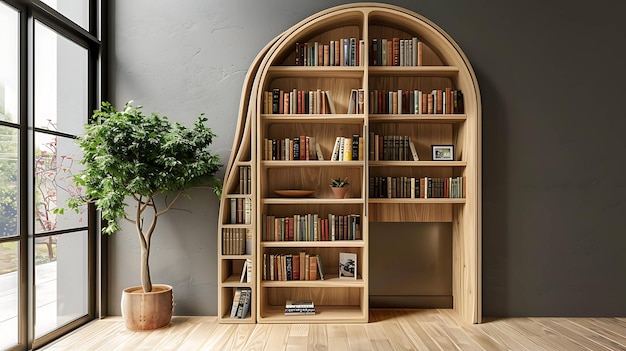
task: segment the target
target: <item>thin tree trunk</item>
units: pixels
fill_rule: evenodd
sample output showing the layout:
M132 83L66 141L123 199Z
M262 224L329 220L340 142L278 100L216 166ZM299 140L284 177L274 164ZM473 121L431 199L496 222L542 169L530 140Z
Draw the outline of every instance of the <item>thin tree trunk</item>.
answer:
M141 277L142 287L145 292L152 292L152 286L149 267L149 256L150 252L149 251L150 247L148 242L147 248L142 245L141 250Z

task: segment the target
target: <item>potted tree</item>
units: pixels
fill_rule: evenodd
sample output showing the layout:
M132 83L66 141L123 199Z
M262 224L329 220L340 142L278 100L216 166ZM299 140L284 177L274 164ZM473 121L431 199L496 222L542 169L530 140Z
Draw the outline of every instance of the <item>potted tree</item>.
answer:
M343 178L339 177L331 179L331 181L330 186L333 193L334 197L338 199L344 199L347 192L349 184L348 179L347 177Z
M158 218L168 212L187 189L196 186L211 186L217 195L221 195L221 181L214 176L220 166L220 158L209 150L214 134L205 124L207 118L200 114L192 129L177 123L171 123L167 117L155 112L144 116L141 106L133 106L132 101L127 103L122 111L117 111L109 102L103 102L100 110L94 111L91 122L85 128L85 134L76 141L83 152L82 163L86 168L73 176L76 186L84 188L84 196L69 198L68 207L76 209L85 202L93 202L104 220L102 232L110 235L120 230L118 220L124 219L134 223L141 248L141 286L125 289L122 298L122 312L127 328L134 330L146 330L159 328L169 324L173 307L172 286L152 284L149 267L151 240L156 228Z

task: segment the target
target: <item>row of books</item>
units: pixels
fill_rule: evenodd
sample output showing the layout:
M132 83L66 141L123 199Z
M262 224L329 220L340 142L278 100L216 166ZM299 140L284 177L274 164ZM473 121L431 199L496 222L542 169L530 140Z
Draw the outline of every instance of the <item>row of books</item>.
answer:
M252 198L230 198L230 224L251 224Z
M239 194L251 194L251 166L239 166Z
M464 176L452 177L424 177L420 178L410 177L388 177L370 177L369 182L369 194L370 198L465 198Z
M270 91L264 91L264 97L263 114L335 114L336 111L334 103L330 96L330 91L318 89L306 91L294 89L289 91L285 91L278 88L274 88Z
M307 253L303 251L297 254L275 254L263 253L263 280L280 281L311 280L324 280L324 274L322 261L320 256Z
M327 44L318 42L306 43L295 43L295 66L357 66L361 65L361 60L364 56L365 42L366 41L353 37L329 41Z
M274 139L265 138L263 146L264 160L323 160L324 158L320 146L317 142L315 137L309 136L301 135L298 137Z
M314 304L312 300L287 300L285 304L285 316L296 315L315 315L315 308Z
M233 294L233 298L230 316L232 318L237 318L242 319L247 317L250 310L252 296L252 292L250 288L237 288Z
M369 143L369 160L374 161L392 160L395 161L418 161L419 157L415 145L409 136L391 135L379 135L374 132L370 132Z
M246 244L247 228L222 228L222 255L242 255L246 253Z
M343 161L364 160L363 139L360 135L355 134L350 137L336 137L330 160L333 161Z
M370 50L370 65L375 66L422 66L423 50L423 42L414 37L410 39L401 39L397 37L394 37L390 39L385 38L379 39L372 39Z
M264 241L326 241L349 240L361 240L361 214L355 214L342 215L334 214L328 214L327 218L324 218L318 214L296 214L289 217L278 217L271 215L263 215L263 220L264 224L262 232L262 237Z
M417 89L409 90L372 90L369 94L369 112L376 114L464 114L463 92L449 87L443 89L434 89L429 92L423 92ZM291 91L284 91L278 88L264 92L263 114L336 114L337 112L329 91L320 89L307 91L299 91L295 88ZM360 114L365 113L365 91L361 88L351 90L348 103L347 114Z
M463 95L461 90L454 90L450 88L434 89L428 93L417 90L376 90L370 91L369 112L377 114L463 114L464 110Z

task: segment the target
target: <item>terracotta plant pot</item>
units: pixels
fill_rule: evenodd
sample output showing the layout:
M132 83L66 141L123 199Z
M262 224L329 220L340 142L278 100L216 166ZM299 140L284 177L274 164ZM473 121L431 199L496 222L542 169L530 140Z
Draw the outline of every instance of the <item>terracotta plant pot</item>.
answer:
M144 293L142 287L138 286L124 289L121 302L121 308L122 316L128 329L137 331L157 329L169 325L172 315L174 303L173 298L172 287L168 285L158 285L154 284L151 292Z
M348 190L348 187L331 187L331 189L335 198L337 199L341 199L345 198L346 194Z

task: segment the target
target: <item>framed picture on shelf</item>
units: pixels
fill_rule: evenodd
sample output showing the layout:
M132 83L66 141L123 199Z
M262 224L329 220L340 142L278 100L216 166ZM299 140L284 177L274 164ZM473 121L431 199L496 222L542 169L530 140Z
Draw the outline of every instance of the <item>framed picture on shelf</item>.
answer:
M432 145L432 160L435 161L453 161L454 159L454 146L452 145Z
M340 252L339 263L339 278L357 279L357 253L348 253Z

